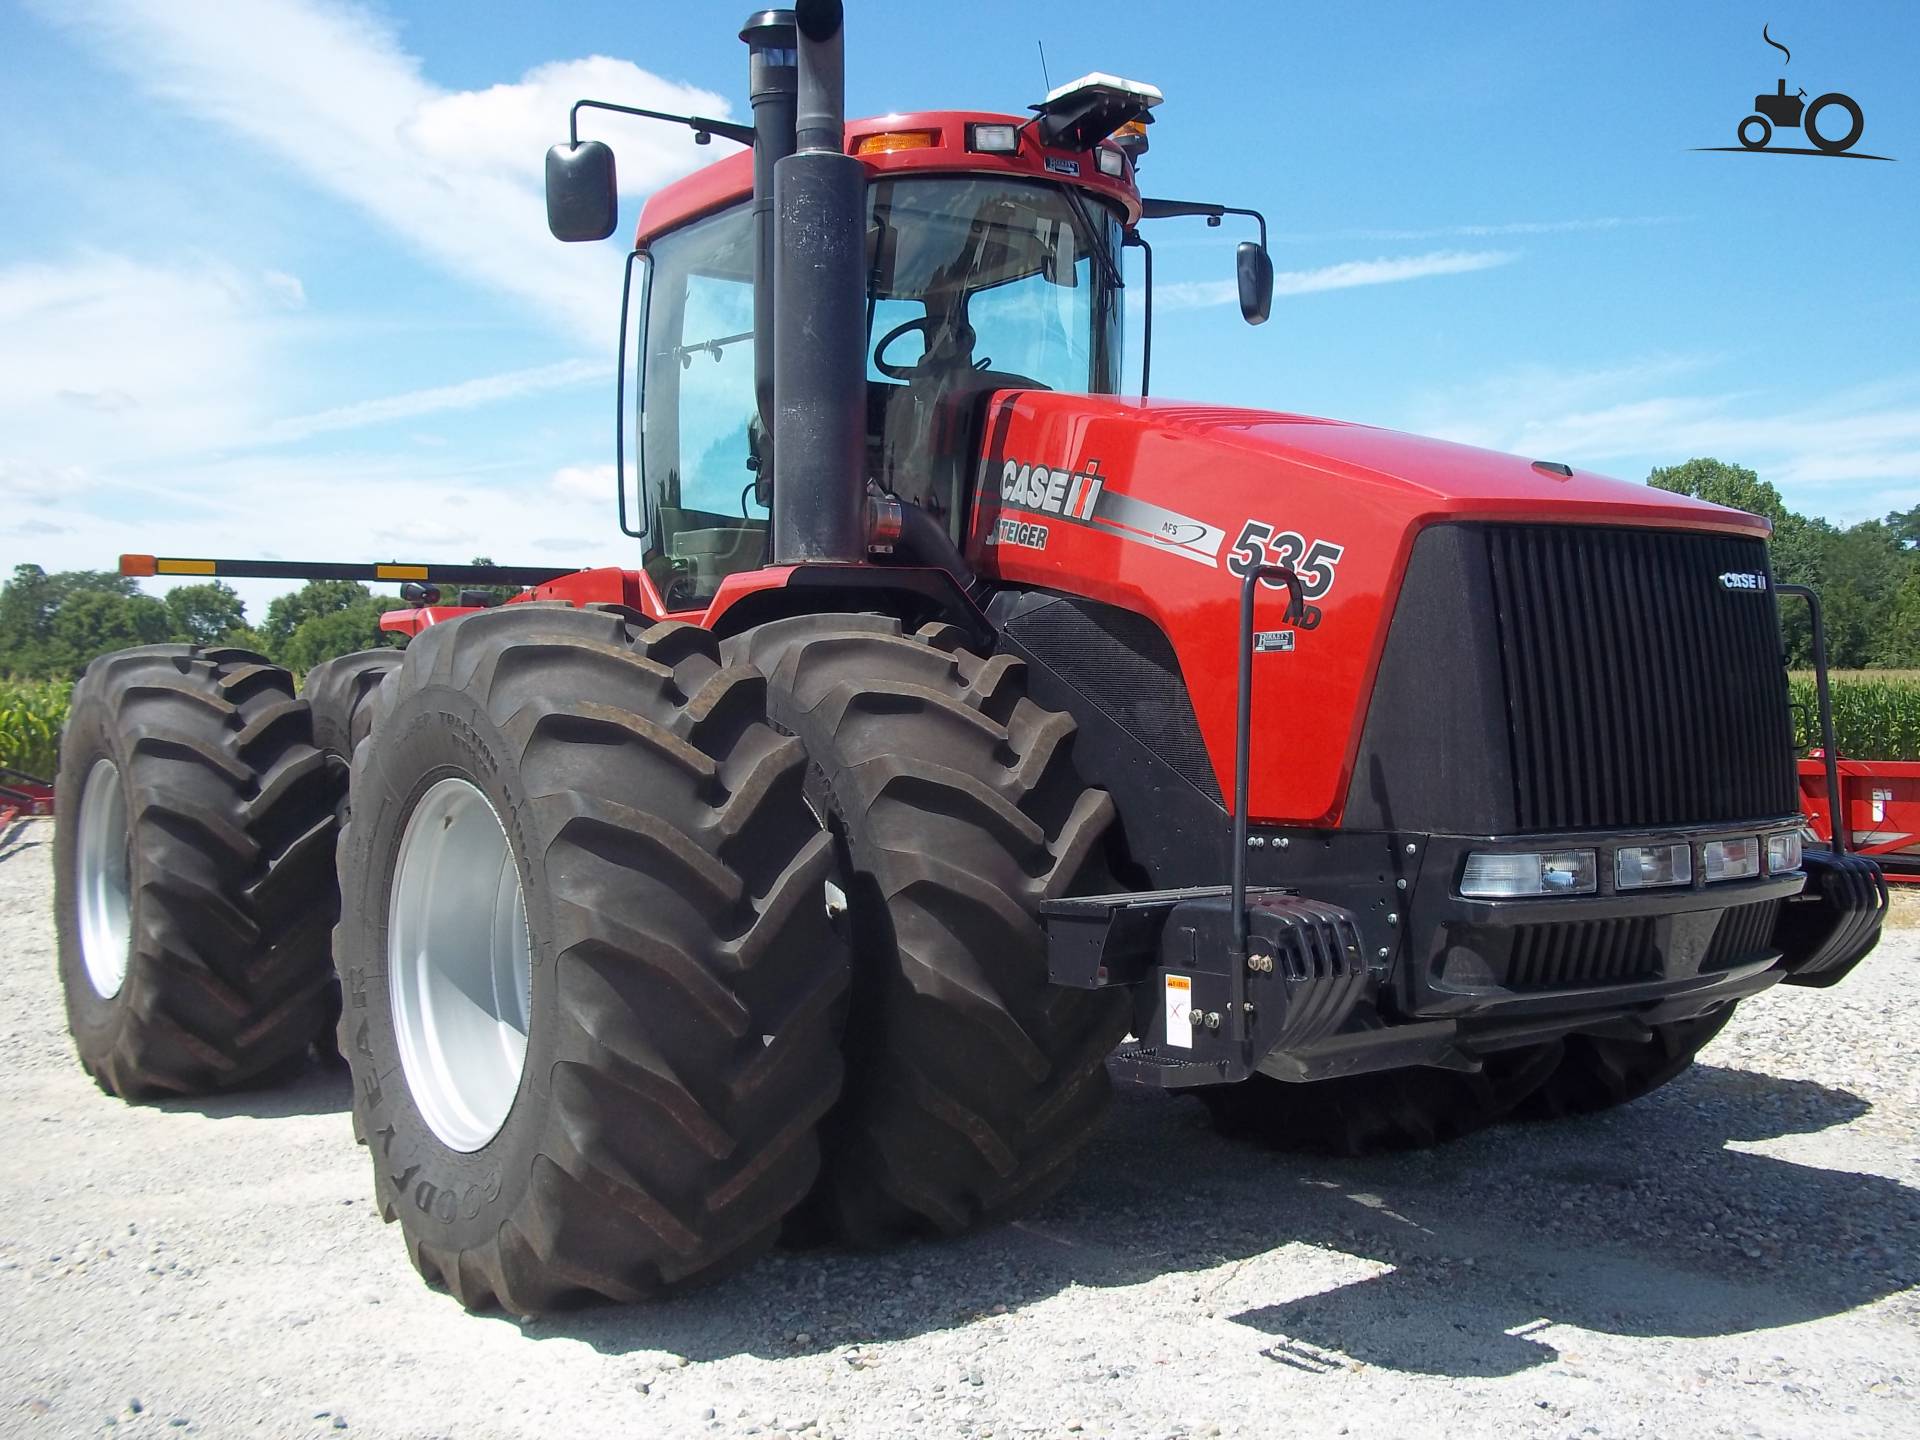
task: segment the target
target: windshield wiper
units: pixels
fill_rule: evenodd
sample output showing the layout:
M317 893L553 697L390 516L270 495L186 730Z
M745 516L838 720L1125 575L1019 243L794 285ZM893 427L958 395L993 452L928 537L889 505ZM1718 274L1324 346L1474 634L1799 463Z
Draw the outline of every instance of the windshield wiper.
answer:
M1103 276L1109 286L1116 291L1124 289L1124 280L1108 245L1104 228L1095 225L1086 207L1084 199L1072 186L1063 186L1062 190L1077 219L1090 238L1092 251L1100 261Z
M750 331L674 346L674 353L684 367L690 367L694 356L703 353L710 354L715 361L722 359L722 351L726 346L754 339L754 332Z

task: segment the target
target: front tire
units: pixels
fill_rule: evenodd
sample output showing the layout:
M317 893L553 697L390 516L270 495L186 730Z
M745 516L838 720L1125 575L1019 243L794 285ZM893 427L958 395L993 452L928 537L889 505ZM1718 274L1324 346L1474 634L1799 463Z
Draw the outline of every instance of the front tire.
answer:
M1522 1118L1549 1119L1600 1112L1639 1099L1675 1079L1691 1067L1697 1055L1729 1022L1737 1006L1731 1003L1700 1016L1653 1026L1650 1038L1639 1041L1576 1035L1567 1038L1559 1065L1547 1081L1521 1104L1516 1113Z
M1351 1157L1381 1152L1425 1148L1462 1138L1506 1119L1553 1073L1558 1060L1558 1043L1487 1055L1475 1073L1426 1067L1404 1068L1295 1084L1258 1074L1236 1084L1204 1087L1195 1091L1221 1133L1253 1140L1282 1151Z
M327 1012L332 976L328 947L334 816L305 701L295 699L290 675L257 655L233 649L156 644L95 659L75 687L63 738L56 800L55 915L69 1026L82 1064L105 1092L129 1099L210 1092L258 1082L298 1066Z
M764 679L749 667L722 665L710 634L667 623L638 635L615 614L517 604L427 629L376 692L370 734L358 750L340 866L343 911L335 945L345 999L340 1044L353 1070L356 1121L372 1152L381 1213L401 1224L414 1264L470 1307L533 1313L598 1298L629 1301L709 1276L766 1248L818 1173L817 1123L839 1093L841 1066L833 1030L847 969L822 903L830 847L803 800L805 759L799 743L764 722Z
M768 673L770 716L801 739L816 772L815 808L843 845L857 979L846 1031L848 1094L826 1127L827 1169L807 1216L812 1230L868 1246L915 1234L952 1234L1019 1214L1058 1189L1103 1116L1110 1097L1104 1058L1125 1033L1125 996L1050 986L1039 902L1103 877L1101 849L1115 814L1110 797L1081 783L1071 763L1072 720L1026 699L1023 665L1010 657L973 655L952 627L935 625L909 636L895 619L839 614L776 621L728 642L729 657Z

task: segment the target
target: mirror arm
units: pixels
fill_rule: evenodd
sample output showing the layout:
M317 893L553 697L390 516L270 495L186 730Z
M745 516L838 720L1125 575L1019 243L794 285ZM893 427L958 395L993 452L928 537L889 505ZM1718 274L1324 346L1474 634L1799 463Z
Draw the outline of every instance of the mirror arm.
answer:
M714 134L750 147L754 144L755 132L751 126L702 117L681 115L592 100L578 100L570 108L569 121L570 144L579 145L578 114L583 109L594 109L687 126L694 131L696 143L706 144Z
M1255 209L1231 206L1216 203L1157 199L1142 199L1142 219L1153 219L1192 217L1205 217L1214 222L1229 214L1252 218L1258 224L1260 245L1263 250L1268 248L1268 224L1263 213Z

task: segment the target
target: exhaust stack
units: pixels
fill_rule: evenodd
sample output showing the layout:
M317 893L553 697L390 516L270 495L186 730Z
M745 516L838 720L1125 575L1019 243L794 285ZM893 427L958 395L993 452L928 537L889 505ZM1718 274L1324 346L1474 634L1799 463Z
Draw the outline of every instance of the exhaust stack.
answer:
M774 473L772 558L776 564L864 562L867 554L864 499L865 361L864 166L844 152L843 5L837 0L799 0L791 12L797 41L795 149L772 163L775 227L773 306ZM756 157L756 206L761 159ZM763 113L756 93L756 126Z
M749 90L754 122L754 177L751 213L755 239L754 274L754 342L756 405L764 438L761 456L760 486L763 502L771 488L775 425L774 166L795 150L795 115L798 87L794 13L787 9L767 9L750 16L739 36L750 47Z

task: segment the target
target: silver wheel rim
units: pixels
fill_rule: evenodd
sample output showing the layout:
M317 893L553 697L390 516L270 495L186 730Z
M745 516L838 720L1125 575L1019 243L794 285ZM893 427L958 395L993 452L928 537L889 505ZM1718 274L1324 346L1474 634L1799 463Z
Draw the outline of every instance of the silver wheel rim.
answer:
M77 854L77 881L82 958L89 982L99 995L110 1000L119 993L127 975L130 948L131 838L127 807L118 769L111 759L101 758L92 766L84 783L79 815Z
M523 890L506 832L484 793L464 779L448 778L433 784L416 805L401 840L389 916L388 955L390 1002L406 1082L415 1104L437 1138L457 1152L476 1152L497 1136L512 1108L524 1070L530 1012L531 954Z

